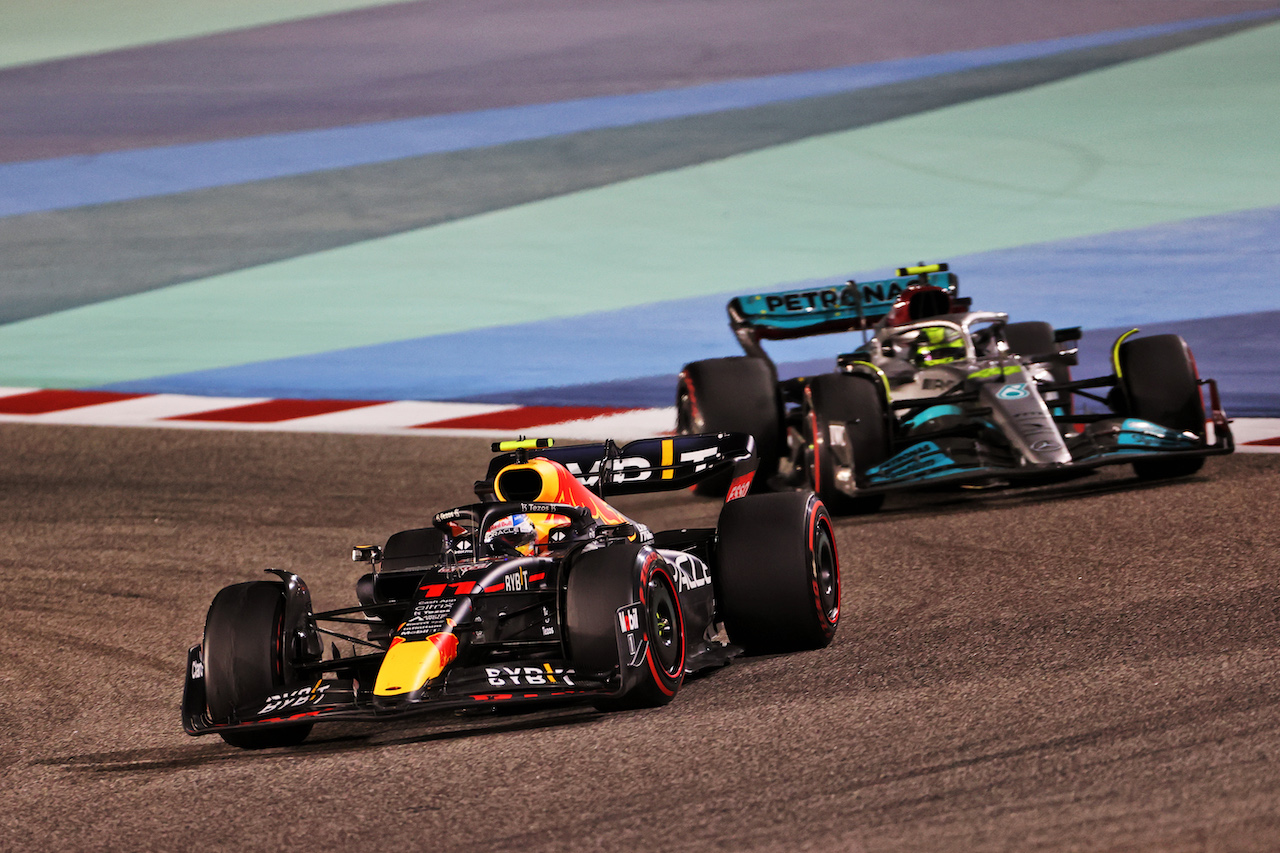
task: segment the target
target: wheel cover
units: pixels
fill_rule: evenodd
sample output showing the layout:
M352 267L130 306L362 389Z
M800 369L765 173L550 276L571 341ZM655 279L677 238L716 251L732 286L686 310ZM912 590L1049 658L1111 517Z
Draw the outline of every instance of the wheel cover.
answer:
M664 575L655 574L648 583L649 638L653 653L661 669L671 676L678 675L683 666L683 646L682 625L675 596Z
M816 597L823 616L827 622L834 624L839 619L840 599L840 584L838 564L831 529L825 517L820 517L816 523L816 529L811 554L811 567Z

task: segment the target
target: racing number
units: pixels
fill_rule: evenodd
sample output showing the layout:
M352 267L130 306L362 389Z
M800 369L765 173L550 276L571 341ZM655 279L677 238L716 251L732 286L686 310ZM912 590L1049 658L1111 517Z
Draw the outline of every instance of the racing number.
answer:
M447 588L453 587L453 595L462 595L473 594L479 590L478 584L472 581L462 581L462 582L431 584L419 588L424 593L423 598L437 598L443 596Z

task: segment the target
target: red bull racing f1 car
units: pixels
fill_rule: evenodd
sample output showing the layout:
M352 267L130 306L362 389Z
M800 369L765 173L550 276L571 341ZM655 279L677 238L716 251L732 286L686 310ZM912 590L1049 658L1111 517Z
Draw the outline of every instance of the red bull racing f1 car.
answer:
M840 578L831 520L813 492L747 495L757 461L751 436L722 434L645 439L619 447L611 442L557 448L542 440L503 443L476 491L480 502L437 513L429 527L396 532L383 546L357 546L352 558L372 564L356 583L357 605L314 613L307 585L294 574L229 586L217 594L207 614L203 642L189 650L182 714L185 731L193 735L216 733L233 746L249 749L297 744L322 720L388 720L434 710L587 702L606 709L662 705L676 696L686 674L726 663L735 653L816 649L831 642L840 616ZM731 481L716 528L654 532L610 506L605 497L678 489L721 475ZM349 641L355 654L324 653L326 637Z
M763 475L756 484L811 488L836 512L870 512L879 508L887 493L946 483L965 484L1043 480L1102 465L1130 463L1140 478L1161 478L1195 473L1208 455L1232 452L1233 440L1213 379L1200 379L1187 344L1177 335L1134 336L1136 328L1112 344L1110 376L1073 381L1080 328L1057 329L1045 322L1008 322L1008 314L970 310L970 300L958 297L958 278L942 264L899 269L897 277L866 283L738 297L728 303L730 326L747 355L693 362L682 368L677 391L677 433L722 430L749 432L757 439ZM760 341L863 330L863 345L838 357L835 373L778 381L776 368ZM1076 397L1103 403L1108 411L1077 411ZM696 486L701 493L715 493L727 487L723 477ZM1208 415L1201 388L1208 388Z

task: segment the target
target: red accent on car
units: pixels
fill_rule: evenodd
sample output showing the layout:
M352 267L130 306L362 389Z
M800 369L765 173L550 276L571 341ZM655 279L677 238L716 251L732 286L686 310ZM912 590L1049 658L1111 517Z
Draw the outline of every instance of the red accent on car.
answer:
M928 316L938 316L948 313L955 313L957 309L947 291L931 285L913 284L903 290L886 316L885 323L890 326L898 326L916 322ZM937 303L936 307L940 307L945 301L946 311L929 310L921 315L919 306L913 312L913 303L922 304L930 300Z
M735 479L730 486L726 494L726 503L733 500L744 497L748 494L755 472L751 471Z

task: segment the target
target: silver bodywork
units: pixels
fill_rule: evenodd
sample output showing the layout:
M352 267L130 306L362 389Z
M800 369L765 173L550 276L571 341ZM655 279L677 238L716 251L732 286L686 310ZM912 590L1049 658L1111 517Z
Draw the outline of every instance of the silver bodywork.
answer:
M817 449L833 455L835 486L850 496L951 481L969 482L1039 475L1160 455L1210 449L1204 437L1130 417L1102 417L1078 429L1069 421L1071 389L1064 387L1068 367L1075 363L1076 348L1058 345L1050 352L1022 354L1011 352L1003 334L1008 315L994 312L970 312L932 317L907 325L879 326L864 345L837 360L841 372L871 378L884 387L900 449L886 461L865 471L858 471L843 428L829 430L828 446ZM930 333L947 338L944 358L922 357L916 347Z

